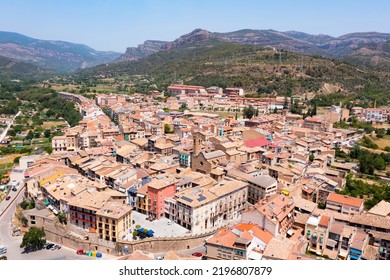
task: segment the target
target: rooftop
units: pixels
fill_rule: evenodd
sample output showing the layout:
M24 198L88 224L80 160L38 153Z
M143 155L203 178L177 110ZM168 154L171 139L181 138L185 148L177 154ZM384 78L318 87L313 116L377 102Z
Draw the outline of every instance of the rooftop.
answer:
M390 215L390 202L385 202L387 201L382 200L368 211L369 214L371 214L385 217Z
M118 219L122 217L132 211L132 207L126 204L120 203L113 201L107 201L103 206L103 207L99 209L96 213L96 215L114 219Z
M339 203L340 204L347 205L360 208L363 204L365 202L361 199L356 198L344 195L342 195L335 193L330 193L327 200L329 202Z
M248 182L264 188L267 188L277 183L276 179L268 175L260 175L262 176L253 177L248 179Z

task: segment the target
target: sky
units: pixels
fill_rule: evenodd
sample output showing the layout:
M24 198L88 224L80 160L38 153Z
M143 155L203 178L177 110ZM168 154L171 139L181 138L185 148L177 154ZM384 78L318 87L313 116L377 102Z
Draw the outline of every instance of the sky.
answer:
M214 32L228 32L243 29L271 29L281 31L295 30L312 34L325 34L337 37L348 33L373 31L390 33L390 1L386 0L289 0L140 0L0 0L0 30L20 33L33 38L49 40L59 40L85 44L97 50L114 51L124 53L127 47L135 47L147 40L158 40L171 41L197 28L201 28Z

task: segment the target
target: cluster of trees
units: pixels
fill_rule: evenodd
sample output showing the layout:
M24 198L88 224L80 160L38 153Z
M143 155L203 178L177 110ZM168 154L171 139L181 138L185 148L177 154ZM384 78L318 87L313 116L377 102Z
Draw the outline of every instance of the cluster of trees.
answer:
M348 123L344 120L342 120L334 124L334 128L340 128L344 129L351 128L359 129L363 129L365 133L370 133L374 131L375 131L380 134L381 136L384 130L382 129L375 129L372 125L371 123L363 122L358 122L356 118L357 117L352 116L354 117L349 118Z
M372 149L378 149L378 145L374 143L371 139L366 136L362 136L364 137L360 140L358 144L360 144L362 146Z
M19 205L23 210L27 210L35 208L35 202L32 198L32 200L23 200Z
M368 151L360 148L361 147L357 145L350 149L350 157L353 159L358 159L359 163L359 171L364 174L374 175L375 170L385 170L386 166L390 164L390 154L388 153L383 153L379 154Z
M36 88L21 92L17 95L21 99L30 102L36 102L38 105L38 110L42 111L45 109L49 109L46 114L50 116L56 115L64 118L68 122L70 126L75 126L82 118L78 111L75 108L75 103L67 101L58 96L58 93L51 89L43 88Z
M243 110L243 117L247 119L250 119L254 117L254 116L257 117L259 113L257 109L255 109L251 104L249 107L245 107Z
M347 180L346 185L344 189L341 193L347 195L360 198L365 200L365 206L368 210L371 208L382 200L390 202L390 186L386 184L380 184L382 185L377 184L371 185L361 180L352 179L352 174L347 176Z
M29 231L24 234L22 242L20 246L22 248L30 249L33 250L37 250L42 249L46 242L45 235L43 228L39 228L32 226L29 230Z
M31 153L32 149L29 147L18 148L9 146L3 146L5 147L0 147L0 155L16 154L20 154Z

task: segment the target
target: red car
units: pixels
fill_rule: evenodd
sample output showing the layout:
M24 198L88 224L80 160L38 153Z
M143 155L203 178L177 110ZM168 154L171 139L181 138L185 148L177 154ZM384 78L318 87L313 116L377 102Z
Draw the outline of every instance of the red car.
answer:
M6 196L6 200L10 200L11 197L10 196Z
M79 255L83 255L84 251L83 249L80 249L76 251L76 254Z
M202 257L203 254L199 252L195 252L191 254L193 255L192 256L198 257Z

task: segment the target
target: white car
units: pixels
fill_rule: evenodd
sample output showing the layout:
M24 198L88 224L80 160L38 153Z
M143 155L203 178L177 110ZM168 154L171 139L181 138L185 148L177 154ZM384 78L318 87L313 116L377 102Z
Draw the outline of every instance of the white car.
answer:
M17 181L16 180L12 180L10 184L12 188L17 187L19 185Z

